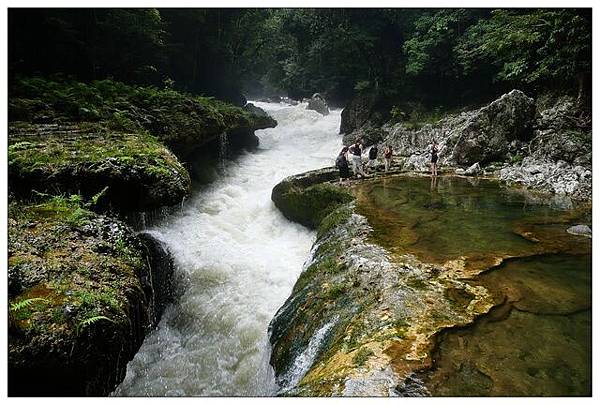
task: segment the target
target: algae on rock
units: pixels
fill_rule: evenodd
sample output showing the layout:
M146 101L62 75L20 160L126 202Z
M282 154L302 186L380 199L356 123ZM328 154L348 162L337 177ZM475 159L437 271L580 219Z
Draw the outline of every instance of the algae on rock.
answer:
M167 270L150 268L146 244L130 228L120 222L87 210L76 195L71 198L56 197L37 203L25 203L14 200L9 203L8 277L9 283L9 346L8 355L10 395L108 395L124 377L126 362L132 358L143 340L144 335L160 315L153 285L154 272Z
M23 124L10 127L9 136L8 163L10 191L30 198L32 191L73 194L81 194L88 199L108 186L104 197L104 202L121 211L144 211L179 203L190 192L190 178L186 170L174 155L154 137L143 131L135 133L124 133L108 129L98 124L88 123L65 125L41 125Z

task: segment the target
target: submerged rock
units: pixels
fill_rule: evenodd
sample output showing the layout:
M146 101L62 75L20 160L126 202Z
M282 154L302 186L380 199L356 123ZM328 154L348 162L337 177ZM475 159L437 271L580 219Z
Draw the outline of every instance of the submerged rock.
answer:
M289 299L277 313L270 326L270 337L273 348L271 360L278 382L286 395L357 395L380 396L394 395L396 388L409 373L430 365L429 351L432 343L429 339L442 328L471 322L476 315L487 311L492 304L484 289L468 285L446 274L435 266L424 264L409 255L392 262L385 250L366 241L371 230L365 218L355 214L351 205L345 205L334 211L322 221L313 251L313 257L299 278ZM323 327L325 319L336 319L319 343L314 359L297 372L294 381L284 378ZM470 298L459 306L444 292L450 288L461 290Z
M12 201L9 206L8 272L9 276L8 385L9 395L24 396L95 396L108 395L124 377L127 363L134 355L143 341L145 335L158 320L166 299L157 280L163 280L166 285L173 269L165 265L170 259L168 252L156 252L157 242L148 235L140 239L123 223L88 211L76 201L56 197L48 201L32 205Z

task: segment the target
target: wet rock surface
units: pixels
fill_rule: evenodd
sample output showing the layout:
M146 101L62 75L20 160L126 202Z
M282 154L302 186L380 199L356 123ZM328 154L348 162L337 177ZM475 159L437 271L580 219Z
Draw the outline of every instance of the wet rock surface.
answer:
M91 212L80 206L77 201L55 198L49 201L31 204L12 201L9 206L8 276L9 280L9 340L8 355L9 395L42 396L60 395L93 396L108 395L124 377L126 364L133 356L142 342L146 332L155 325L168 298L159 289L158 279L167 284L171 275L164 264L170 260L167 251L157 249L158 242L149 237L139 238L123 223ZM157 257L163 257L163 264Z
M554 282L545 277L533 276L537 284L524 291L526 284L510 278L500 283L479 278L502 273L503 264L515 257L527 257L537 267L537 255L555 253L560 266L564 251L587 257L589 246L565 232L564 223L572 223L581 213L566 211L547 220L546 210L571 210L574 205L556 204L543 198L539 202L542 208L532 207L531 214L517 221L522 214L509 207L527 200L533 204L537 197L528 198L526 191L506 189L505 211L493 211L497 183L469 178L455 179L480 192L477 196L471 196L447 178L431 186L441 191L429 204L423 204L418 186L406 183L411 177L390 176L376 180L350 182L356 201L339 206L321 221L311 255L288 300L277 313L270 326L270 339L273 346L271 360L282 395L420 396L425 395L506 395L511 392L505 375L497 375L466 359L449 374L434 374L440 351L439 336L446 336L446 331L468 330L474 321L508 299L515 308L524 311L572 311L566 306L550 302L545 297L559 297L558 302L573 302L575 311L586 308L585 298L562 289L563 282ZM472 242L445 235L451 228L455 209L458 218L462 218L462 236L475 232ZM579 356L569 367L575 367L581 381L572 385L573 392L584 392L587 375ZM473 218L474 230L464 220L464 210L478 212L479 205L483 219ZM497 233L493 247L486 242L486 232ZM581 338L571 341L584 354ZM490 317L503 317L501 309L493 310ZM469 246L466 252L455 252L454 246ZM583 321L578 324L578 337L587 324ZM394 206L374 208L373 203L380 204L384 202ZM431 228L431 235L426 231L431 223L440 226ZM383 182L383 191L372 187ZM414 178L419 183L430 179ZM540 269L547 271L548 265L541 265ZM408 193L404 199L398 192ZM507 226L498 226L504 220ZM581 286L586 287L584 276Z
M586 225L576 225L567 229L567 232L571 234L584 236L592 238L592 231L590 227Z
M308 100L307 109L316 111L323 115L328 115L329 113L329 109L326 101L325 100L319 93L316 93Z
M301 275L290 298L277 314L271 324L270 333L273 350L271 360L284 395L362 395L377 396L393 394L405 375L429 364L430 337L444 327L469 323L477 314L485 312L491 306L485 291L445 275L441 268L423 263L410 254L394 261L383 248L366 241L371 230L365 218L352 212L352 206L342 206L324 219L319 229L318 239L313 249L313 258ZM301 368L292 366L326 324L326 320L332 320L333 324L327 328L328 332L319 339L319 351ZM450 288L463 291L469 298L464 305L453 304L443 292Z

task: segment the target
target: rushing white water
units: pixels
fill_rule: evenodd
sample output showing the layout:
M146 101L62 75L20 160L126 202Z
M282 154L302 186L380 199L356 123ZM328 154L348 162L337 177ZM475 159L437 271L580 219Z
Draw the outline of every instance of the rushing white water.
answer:
M260 139L260 149L229 162L223 176L208 188L192 197L180 214L170 219L170 223L150 229L154 236L166 243L174 255L178 276L183 281L184 291L177 303L167 308L156 330L148 335L136 356L128 365L125 379L117 388L113 395L160 396L180 395L235 396L273 395L277 389L269 362L270 350L267 337L267 327L273 316L289 295L307 257L315 234L285 219L274 206L270 199L272 188L286 176L332 164L341 144L338 132L341 111L334 111L325 117L314 111L306 110L304 104L292 107L277 104L255 103L279 121L278 127L256 132Z

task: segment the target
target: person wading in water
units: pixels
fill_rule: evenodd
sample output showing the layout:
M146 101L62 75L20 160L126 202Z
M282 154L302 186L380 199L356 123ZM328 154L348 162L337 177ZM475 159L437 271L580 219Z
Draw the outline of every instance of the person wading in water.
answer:
M385 172L386 172L390 169L393 152L391 146L387 145L384 149L383 155L384 155Z
M361 159L362 151L362 146L359 139L349 148L350 154L351 152L353 174L358 177L358 176L365 177L365 174L362 167L362 157Z
M338 155L336 159L336 166L339 170L340 174L340 183L343 183L345 179L349 179L350 175L347 157L348 147L344 146Z
M431 151L431 172L432 176L437 176L437 169L438 153L438 149L436 141L435 142L435 138L432 142L431 148L430 153Z

